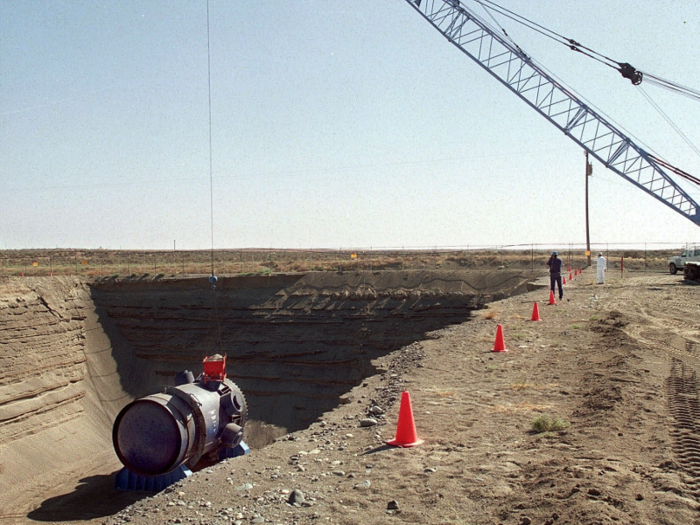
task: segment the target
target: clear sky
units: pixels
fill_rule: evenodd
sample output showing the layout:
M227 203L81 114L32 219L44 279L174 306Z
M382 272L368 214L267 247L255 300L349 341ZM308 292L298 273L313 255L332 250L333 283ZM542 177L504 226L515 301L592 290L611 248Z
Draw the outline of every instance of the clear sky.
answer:
M584 152L442 37L403 0L210 0L211 132L214 244L216 248L432 247L584 242ZM212 244L207 26L206 0L0 0L0 249L56 247L166 249L207 249ZM700 20L696 2L684 0L500 0L500 4L617 60L693 88L700 88ZM505 19L498 20L523 49L647 147L700 178L700 157L687 146L635 88L616 72ZM596 163L590 183L591 241L597 243L691 242L700 240L700 227ZM700 103L648 85L645 90L696 146L700 144ZM465 4L483 15L483 9L469 0ZM700 190L686 187L697 201Z

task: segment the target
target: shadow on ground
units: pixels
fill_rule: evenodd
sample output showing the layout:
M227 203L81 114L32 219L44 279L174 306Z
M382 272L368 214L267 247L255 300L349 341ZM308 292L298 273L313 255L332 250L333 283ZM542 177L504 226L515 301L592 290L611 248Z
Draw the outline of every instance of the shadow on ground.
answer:
M96 475L80 479L73 492L49 498L43 501L40 507L26 515L32 520L46 522L59 522L87 520L114 515L135 502L152 495L151 493L118 491L114 489L114 481L116 472L106 475Z

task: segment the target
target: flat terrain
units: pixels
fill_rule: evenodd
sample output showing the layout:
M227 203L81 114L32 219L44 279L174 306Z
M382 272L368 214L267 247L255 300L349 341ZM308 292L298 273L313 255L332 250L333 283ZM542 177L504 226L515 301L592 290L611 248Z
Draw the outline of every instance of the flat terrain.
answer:
M697 374L700 363L699 287L664 273L609 274L606 285L596 285L590 269L566 284L564 301L548 306L546 288L494 302L464 322L429 333L427 337L372 361L378 371L342 397L339 407L320 416L309 428L293 432L251 455L218 464L155 496L115 494L109 504L85 497L85 487L102 483L108 492L112 475L97 476L68 485L46 480L43 504L28 514L4 512L21 504L21 492L14 490L12 499L0 494L0 522L161 523L299 523L385 524L395 523L468 524L700 524L700 431ZM91 462L115 469L116 458L91 457L89 442L80 450L66 451L36 431L37 456L15 459L8 455L8 445L0 445L0 483L12 476L12 470L51 460L57 449L73 462ZM396 433L401 391L410 392L416 429L424 444L403 450L385 445ZM91 312L74 308L71 301L43 295L65 327L68 342L77 322L94 323ZM97 420L106 417L123 392L113 388L111 401L96 401L89 441L104 431ZM531 421L547 413L570 424L562 431L535 433ZM71 392L73 370L67 367L53 395ZM498 323L503 327L507 352L491 353ZM65 292L76 302L84 291L67 282ZM294 489L302 492L305 501L292 506L287 502ZM541 321L530 321L534 302L538 301ZM362 428L360 420L373 416L378 425ZM0 394L11 396L12 386L0 381ZM0 431L10 432L7 420L0 417ZM76 351L76 366L86 359Z

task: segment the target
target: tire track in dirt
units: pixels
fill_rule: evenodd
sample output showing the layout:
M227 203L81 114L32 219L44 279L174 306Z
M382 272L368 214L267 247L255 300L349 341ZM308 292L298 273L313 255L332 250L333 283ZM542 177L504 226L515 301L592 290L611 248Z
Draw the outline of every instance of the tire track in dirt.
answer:
M652 303L639 301L627 295L623 300L628 303L633 303L639 318L625 325L623 329L626 334L640 343L653 348L662 348L664 351L684 359L691 358L700 359L700 331L695 324L687 322L685 312L696 309L696 301L694 297L688 297L689 301L667 303L662 301Z
M685 482L690 492L696 499L700 499L700 404L698 397L697 372L680 360L675 359L673 363L668 381L669 401L669 409L675 421L675 426L670 433L674 440L673 450L680 467L687 475ZM695 521L700 524L700 519Z

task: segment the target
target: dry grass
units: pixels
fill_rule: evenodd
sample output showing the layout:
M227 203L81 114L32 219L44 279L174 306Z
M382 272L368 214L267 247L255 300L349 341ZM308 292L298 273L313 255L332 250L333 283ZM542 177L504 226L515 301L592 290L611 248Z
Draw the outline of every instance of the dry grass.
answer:
M497 413L508 413L531 412L540 412L547 409L552 407L552 405L547 405L541 404L541 405L529 403L519 403L521 404L505 405L497 405L493 406L490 410Z
M498 316L498 310L494 308L487 308L481 315L482 319L496 319Z
M522 382L520 383L515 383L511 385L511 389L516 390L522 390L531 389L538 390L550 388L556 388L561 385L558 383L553 383L543 384Z
M443 390L435 388L429 388L424 391L429 392L438 396L439 397L453 397L456 393L452 390Z
M524 383L516 383L511 385L511 389L516 390L537 389L535 390L543 388L542 385L532 383L528 383L522 382Z
M345 250L223 249L214 251L215 274L222 275L292 273L314 271L358 271L428 269L456 270L461 269L514 269L544 271L548 251L538 250L534 254L529 250L505 250L494 248L488 249L415 251L407 250ZM208 275L211 270L211 250L194 251L156 250L135 251L125 250L31 249L27 250L0 250L0 275L32 276L61 275L77 275L93 277L163 274L167 276L186 275ZM626 250L608 253L609 269L618 268L621 255L625 257L625 269L633 271L666 271L668 257L680 251L675 249L644 252ZM585 266L585 256L576 251L563 257L572 268Z

